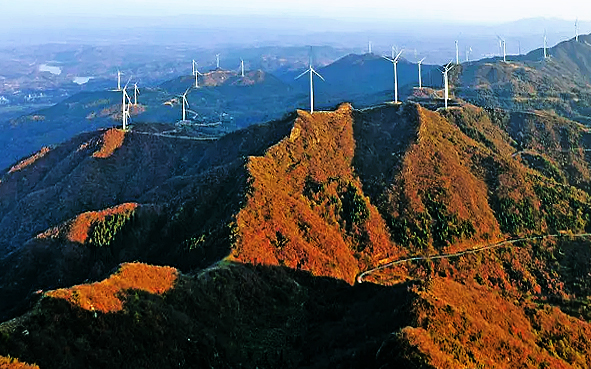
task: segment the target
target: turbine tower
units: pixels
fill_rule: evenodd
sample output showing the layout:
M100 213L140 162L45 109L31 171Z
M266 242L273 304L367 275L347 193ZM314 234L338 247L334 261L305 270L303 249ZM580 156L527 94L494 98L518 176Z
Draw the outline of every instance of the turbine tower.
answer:
M244 68L244 61L245 60L241 59L241 77L245 77Z
M368 41L368 53L371 54L372 52L372 42L370 41Z
M307 73L309 73L310 77L310 113L314 113L314 97L313 82L313 78L314 74L316 75L324 81L326 80L320 75L320 74L316 72L312 66L312 65L310 60L308 69L301 74L297 77L295 78L296 80L300 78L306 74Z
M575 39L578 43L578 19L576 19L575 24Z
M548 57L547 52L547 41L546 30L544 30L544 40L543 47L544 55L544 59L546 59Z
M470 56L472 52L472 48L471 47L467 47L466 50L466 62L469 62L470 60Z
M220 69L220 54L216 54L216 69Z
M198 80L198 76L200 75L203 76L203 74L198 71L198 66L196 62L194 62L193 67L194 71L193 74L195 77L195 88L199 88Z
M386 56L383 56L384 59L389 61L393 64L394 76L394 102L398 104L398 91L397 70L397 64L401 55L403 51L402 49L396 56L395 58L390 58Z
M136 106L138 105L137 98L139 94L140 96L140 91L137 86L137 83L134 83L134 106Z
M121 75L124 73L121 73L118 69L117 74L117 90L115 91L119 91L123 90L121 88Z
M192 73L193 77L195 75L196 67L196 63L194 59L192 61Z
M503 60L505 63L506 61L506 44L505 40L498 35L497 36L499 40L499 45L502 52Z
M122 126L124 131L128 130L127 129L128 119L130 118L129 107L131 104L131 100L126 90L129 83L129 80L122 90Z
M459 62L459 53L458 40L455 40L455 44L456 58L456 65L457 65L461 64Z
M419 60L417 64L418 64L418 75L419 89L423 88L422 87L421 67L422 62L425 60L425 57L420 60Z
M448 81L448 73L453 67L453 65L451 61L444 67L443 71L440 69L443 75L444 79L444 91L445 107L447 110L448 106L449 84Z
M189 87L185 92L183 95L179 96L181 98L182 108L182 122L185 122L186 120L186 112L189 105L188 101L186 97L189 92L191 89L191 87Z

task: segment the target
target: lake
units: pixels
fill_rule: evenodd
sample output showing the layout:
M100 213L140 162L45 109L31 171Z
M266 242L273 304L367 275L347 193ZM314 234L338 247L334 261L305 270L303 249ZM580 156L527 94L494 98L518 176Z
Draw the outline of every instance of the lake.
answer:
M39 71L42 72L48 72L54 75L60 75L62 71L61 67L53 66L45 64L41 64L39 67Z

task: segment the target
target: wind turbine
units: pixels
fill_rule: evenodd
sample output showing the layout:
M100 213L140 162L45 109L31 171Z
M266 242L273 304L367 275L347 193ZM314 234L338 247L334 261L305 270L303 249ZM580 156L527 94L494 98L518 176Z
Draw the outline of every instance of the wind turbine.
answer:
M126 90L130 80L131 80L131 76L130 78L123 89L121 90L122 92L122 126L124 131L128 130L127 129L128 119L130 119L129 106L130 104L131 106L131 100Z
M578 43L578 17L575 22L575 39Z
M544 41L543 45L544 53L544 59L546 59L548 57L547 52L547 41L546 30L544 30Z
M193 67L194 71L193 74L195 77L195 88L199 88L198 81L198 77L199 75L203 76L203 74L198 71L198 67L196 62L194 62Z
M216 69L220 69L220 54L216 54Z
M418 76L419 88L422 88L421 68L421 65L422 63L425 59L425 57L420 60L419 60L417 64L418 64Z
M472 53L472 49L471 47L467 47L466 50L466 62L469 62L470 60L470 54Z
M140 91L137 86L137 83L134 83L134 106L136 106L138 105L137 100L138 95L140 95Z
M450 61L444 68L443 70L440 69L443 75L444 79L444 91L445 107L447 110L448 106L448 98L449 88L448 77L448 73L453 67L452 61Z
M368 53L371 54L372 52L372 42L370 41L368 41Z
M310 74L310 113L314 113L314 97L313 82L313 78L314 74L316 75L324 81L326 80L319 74L319 73L315 71L312 65L311 61L310 60L308 69L301 74L299 76L295 78L296 80L308 73Z
M456 59L456 63L457 65L461 64L459 62L459 53L458 40L455 40Z
M506 44L505 40L498 35L497 36L499 40L499 46L502 51L503 59L504 62L506 62Z
M244 61L245 60L241 59L241 77L245 77L244 68Z
M193 77L195 75L196 67L196 63L194 59L192 61L192 73Z
M394 75L394 94L395 98L393 102L398 103L398 91L397 70L397 64L399 60L400 56L404 50L401 50L394 58L390 58L386 56L382 56L384 59L389 61L394 64L393 65Z
M186 112L189 105L188 101L186 97L187 95L191 89L191 87L189 87L185 92L184 94L179 96L181 98L182 108L182 122L185 122L186 120Z
M117 73L117 90L115 91L119 91L123 90L121 88L121 76L123 73L118 70Z

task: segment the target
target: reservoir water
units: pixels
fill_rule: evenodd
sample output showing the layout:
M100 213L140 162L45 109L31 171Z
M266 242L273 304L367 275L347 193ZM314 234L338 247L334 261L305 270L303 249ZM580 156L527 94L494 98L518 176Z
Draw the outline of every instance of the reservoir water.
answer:
M62 71L61 67L53 66L45 64L41 64L39 67L39 71L42 72L48 72L54 75L60 75Z
M87 83L92 79L95 77L75 77L73 80L73 82L79 85L82 85Z

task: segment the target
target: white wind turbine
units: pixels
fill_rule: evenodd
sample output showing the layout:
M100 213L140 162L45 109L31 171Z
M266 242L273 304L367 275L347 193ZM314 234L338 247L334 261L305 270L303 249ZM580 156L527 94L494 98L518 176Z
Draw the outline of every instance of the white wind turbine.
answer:
M194 77L195 73L196 63L194 59L192 61L192 74Z
M216 54L216 69L220 69L220 54Z
M200 75L203 76L203 74L202 73L198 71L198 66L196 62L194 60L193 63L193 74L195 77L195 88L199 88L198 80L198 76Z
M368 41L368 53L371 54L372 52L372 42L370 41Z
M544 38L543 42L544 41L543 45L544 55L544 59L546 59L548 57L547 52L547 41L546 30L544 30Z
M443 71L440 69L443 75L444 79L444 91L445 107L447 110L448 104L449 87L448 78L448 73L453 67L453 65L451 61L444 67Z
M127 125L130 118L130 113L129 111L131 103L131 100L126 90L130 80L131 80L131 76L130 78L125 86L121 91L122 91L122 126L124 131L127 130Z
M312 65L311 61L310 60L308 69L301 74L297 77L295 78L296 80L308 73L310 74L310 113L314 113L314 95L313 82L313 78L314 74L316 75L324 81L326 80L319 74L319 73L315 71Z
M575 24L575 39L578 43L578 19L576 19Z
M189 92L190 92L191 88L190 86L185 92L185 93L179 96L181 98L182 108L182 122L185 122L186 120L186 116L187 108L190 106L186 97Z
M239 59L241 60L241 77L245 77L244 66L244 61L243 59Z
M467 47L466 50L466 62L469 62L470 60L470 54L472 53L472 49L471 47Z
M458 40L455 40L455 44L456 58L456 63L457 65L461 64L459 62L459 51Z
M502 50L503 60L505 63L506 61L506 44L505 40L498 35L497 36L499 40L499 45Z
M399 60L400 56L404 50L402 50L395 56L397 57L390 58L386 56L382 56L384 59L389 61L393 64L394 78L394 102L398 104L398 91L397 70L397 64Z
M119 91L123 90L121 88L121 75L123 75L123 73L118 70L117 73L117 90L115 91Z
M137 85L137 83L134 83L134 106L136 106L138 105L137 98L139 94L140 96L140 91Z
M420 60L419 60L417 64L418 64L418 76L419 88L422 88L422 82L421 69L421 65L422 63L425 59L425 57Z

